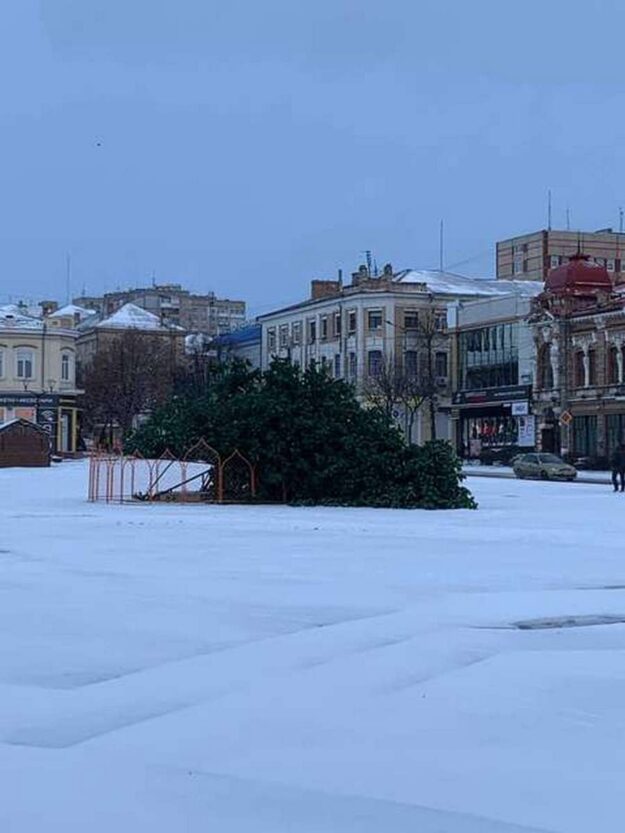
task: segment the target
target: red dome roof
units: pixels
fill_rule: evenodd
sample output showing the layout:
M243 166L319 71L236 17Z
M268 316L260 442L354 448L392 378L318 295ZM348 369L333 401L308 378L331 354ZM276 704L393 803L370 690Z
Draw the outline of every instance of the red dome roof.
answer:
M610 292L614 289L606 267L590 261L589 256L578 253L570 258L568 262L549 271L545 284L545 291L553 293L582 294L593 294L599 291Z

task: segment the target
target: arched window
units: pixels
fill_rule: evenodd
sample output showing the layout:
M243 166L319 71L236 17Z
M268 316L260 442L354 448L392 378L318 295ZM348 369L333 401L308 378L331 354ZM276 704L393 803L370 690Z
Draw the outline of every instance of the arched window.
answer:
M548 390L553 388L553 371L551 361L551 345L547 343L540 348L538 359L538 387L542 389Z
M615 346L610 346L608 353L607 380L608 384L618 384L618 352L619 348Z
M588 374L588 385L592 386L596 385L597 375L596 349L590 349L588 352L588 365L589 369Z
M70 382L71 380L72 357L69 352L63 352L61 358L61 382Z
M29 348L18 348L16 352L16 374L18 379L27 380L34 378L34 351Z

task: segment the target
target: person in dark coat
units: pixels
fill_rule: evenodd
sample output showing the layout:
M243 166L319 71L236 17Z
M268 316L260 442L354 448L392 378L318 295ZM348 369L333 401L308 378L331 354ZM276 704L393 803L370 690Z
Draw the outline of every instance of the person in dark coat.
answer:
M611 459L612 483L613 483L614 491L619 491L619 484L621 493L625 491L625 445L621 442L612 454Z

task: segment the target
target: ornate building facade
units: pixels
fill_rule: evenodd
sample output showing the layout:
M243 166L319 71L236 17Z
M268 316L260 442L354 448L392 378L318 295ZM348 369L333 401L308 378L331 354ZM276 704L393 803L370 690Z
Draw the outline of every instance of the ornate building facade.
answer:
M618 443L625 441L625 296L622 286L615 286L605 266L591 261L588 256L579 252L566 263L551 270L546 279L544 291L533 301L529 322L536 346L536 367L533 403L538 425L537 445L540 449L567 455L574 459L587 458L598 461L607 459Z

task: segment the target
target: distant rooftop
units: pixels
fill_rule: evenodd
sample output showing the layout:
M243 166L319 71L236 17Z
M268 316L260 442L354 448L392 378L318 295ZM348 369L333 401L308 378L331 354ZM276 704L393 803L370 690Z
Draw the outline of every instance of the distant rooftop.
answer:
M163 324L158 316L132 303L129 303L124 305L112 315L95 325L98 328L108 328L133 329L159 331L181 330L182 328L172 325L168 326Z
M392 281L403 284L420 283L425 284L427 291L437 294L444 294L483 297L503 295L516 295L526 297L533 297L539 294L544 289L541 281L490 279L469 277L438 270L416 270L408 269L395 274Z

